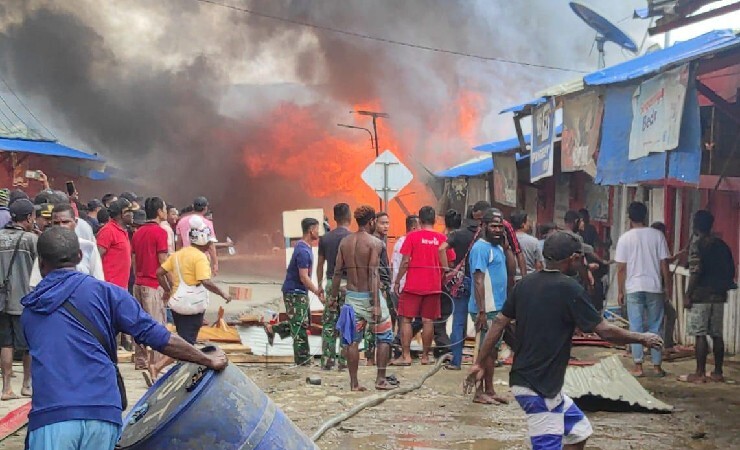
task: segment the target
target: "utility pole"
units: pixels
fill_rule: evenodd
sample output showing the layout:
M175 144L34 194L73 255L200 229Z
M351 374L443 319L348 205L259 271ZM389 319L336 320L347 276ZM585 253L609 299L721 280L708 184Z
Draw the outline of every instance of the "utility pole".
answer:
M350 113L354 113L359 115L368 116L372 117L373 130L374 138L374 143L376 158L379 157L379 142L377 130L377 118L389 118L389 114L385 113L372 111L362 110L358 110L356 111L350 111ZM383 199L380 199L379 207L381 212L383 209Z

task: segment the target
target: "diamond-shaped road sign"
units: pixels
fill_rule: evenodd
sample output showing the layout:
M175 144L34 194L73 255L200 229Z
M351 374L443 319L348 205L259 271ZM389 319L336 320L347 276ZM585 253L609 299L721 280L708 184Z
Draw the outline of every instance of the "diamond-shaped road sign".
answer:
M378 195L382 199L386 205L392 199L406 186L413 180L413 174L390 150L386 150L375 159L363 172L361 177Z

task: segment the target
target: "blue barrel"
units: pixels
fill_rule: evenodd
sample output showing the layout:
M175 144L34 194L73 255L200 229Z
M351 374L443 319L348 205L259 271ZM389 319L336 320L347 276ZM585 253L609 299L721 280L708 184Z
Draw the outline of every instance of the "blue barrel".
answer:
M116 448L133 450L208 449L230 450L317 449L314 443L237 367L230 365L222 372L215 372L197 364L180 363L170 370L153 385L137 403L124 420L122 435Z

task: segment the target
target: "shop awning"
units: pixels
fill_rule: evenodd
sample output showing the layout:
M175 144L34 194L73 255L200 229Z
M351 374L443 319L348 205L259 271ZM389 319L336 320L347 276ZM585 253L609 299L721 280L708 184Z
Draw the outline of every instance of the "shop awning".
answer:
M678 42L667 48L655 51L610 67L586 75L583 79L586 85L605 85L630 81L674 67L689 61L708 57L720 52L740 46L740 37L731 30L715 30L686 41Z
M94 154L87 153L62 145L55 141L41 140L11 139L13 138L0 138L0 151L34 154L44 156L60 157L99 162L103 162L104 159Z

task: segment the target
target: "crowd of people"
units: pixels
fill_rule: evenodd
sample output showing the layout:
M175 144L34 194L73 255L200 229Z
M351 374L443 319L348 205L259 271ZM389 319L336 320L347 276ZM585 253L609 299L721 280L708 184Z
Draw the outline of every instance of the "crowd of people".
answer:
M33 198L21 190L0 189L0 366L3 378L2 401L20 398L11 388L14 354L20 353L23 364L23 380L20 395L32 398L27 440L29 449L78 448L113 449L121 432L121 414L128 400L117 366L118 345L134 347L135 366L151 384L173 360L191 361L220 371L228 362L221 350L206 354L194 347L209 300L208 290L230 301L230 297L211 280L218 269L215 232L206 197L197 197L181 213L158 196L143 198L129 192L81 202L77 192L68 193L51 189L43 176L44 189ZM177 335L169 332L166 323L173 322Z
M515 211L508 219L484 200L473 205L464 217L452 209L445 214L445 233L435 231L437 213L430 205L405 218L406 234L397 240L389 258L387 239L390 217L367 206L356 207L352 216L348 203L334 205L335 228L319 238L319 220L302 220L303 237L295 248L282 288L288 320L275 325L264 324L271 344L275 334L293 338L296 365L311 365L307 334L310 319L308 292L313 292L324 303L321 366L325 370L349 368L351 390L365 390L358 380L359 344L365 340L368 364L377 364L376 390L396 389L397 379L386 376L387 366L411 366L411 340L421 332L421 364L432 364L432 342L436 343L435 355L452 353L446 369L461 370L469 316L476 326L478 355L465 384L475 403L492 404L508 402L494 391L493 376L498 351L504 339L515 354L510 376L511 392L528 417L530 438L535 449L567 444L581 449L592 430L585 416L562 391L574 333L595 333L607 341L632 345L635 376L643 376L643 346L650 349L656 377L666 375L661 366L663 335L673 333L675 313L666 320L663 311L672 306L672 280L668 265L677 258L671 255L659 224L647 225L647 206L637 201L628 206L631 229L619 238L613 261L599 255L607 253L611 242L601 242L587 210L566 212L563 229L552 222L540 225L537 239L526 211ZM680 377L681 381L704 382L708 347L706 336L712 337L716 365L709 378L722 381L722 313L728 290L734 288L735 265L726 243L711 234L713 216L703 209L694 215L694 235L689 252L690 281L684 307L690 310L689 332L697 337L697 373ZM616 263L618 302L626 305L631 330L620 329L604 319L609 266ZM314 262L311 247L318 240L318 284L310 280ZM452 315L451 337L447 335L446 325ZM353 216L358 231L350 231ZM550 413L543 422L541 413Z

